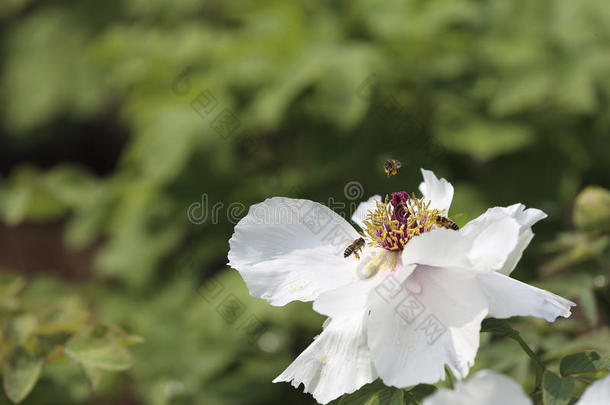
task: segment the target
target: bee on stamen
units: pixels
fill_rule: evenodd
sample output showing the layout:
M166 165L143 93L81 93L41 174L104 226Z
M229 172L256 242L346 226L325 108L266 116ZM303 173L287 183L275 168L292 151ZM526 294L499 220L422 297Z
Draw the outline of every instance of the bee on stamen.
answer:
M360 251L364 248L365 244L365 240L362 237L355 240L349 245L347 247L344 252L344 258L348 257L353 253L357 260L358 259L360 258L359 251Z
M400 169L402 165L400 161L398 160L393 159L389 159L384 162L384 170L388 177L388 179L391 175L395 175L398 173L398 169Z
M436 224L441 227L457 231L459 230L459 226L453 221L455 220L442 216L437 216L436 219Z

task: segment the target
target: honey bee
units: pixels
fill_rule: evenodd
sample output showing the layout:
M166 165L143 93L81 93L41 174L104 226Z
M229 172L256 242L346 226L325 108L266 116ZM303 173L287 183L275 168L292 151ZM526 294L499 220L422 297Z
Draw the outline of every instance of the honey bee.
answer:
M398 160L393 159L389 159L384 162L384 170L387 175L388 175L388 179L391 175L396 175L398 171L398 169L400 169L402 165L400 161Z
M364 238L360 237L352 242L350 245L348 245L344 252L344 258L346 258L352 254L353 253L357 259L361 258L358 251L360 251L364 248L365 244L365 242Z
M444 228L453 230L457 231L459 230L459 226L453 221L455 220L442 216L437 216L436 219L436 224Z

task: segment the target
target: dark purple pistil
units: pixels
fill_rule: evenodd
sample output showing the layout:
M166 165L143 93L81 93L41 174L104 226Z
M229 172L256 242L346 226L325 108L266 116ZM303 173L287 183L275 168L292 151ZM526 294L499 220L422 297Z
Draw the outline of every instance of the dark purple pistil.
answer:
M409 212L405 207L410 197L407 192L401 191L402 192L392 193L391 204L393 208L392 220L397 220L402 224L406 224L409 216Z

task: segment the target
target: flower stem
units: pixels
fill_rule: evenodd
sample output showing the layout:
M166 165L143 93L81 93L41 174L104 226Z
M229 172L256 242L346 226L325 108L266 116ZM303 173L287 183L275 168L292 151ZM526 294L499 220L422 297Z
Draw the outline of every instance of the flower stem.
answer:
M534 363L536 367L536 380L534 392L538 392L542 384L542 380L546 367L534 352L521 337L519 331L512 328L506 320L491 318L487 318L482 323L482 331L494 333L499 336L511 338L518 342L521 347Z
M515 333L512 333L508 336L510 337L518 342L525 352L536 365L536 378L535 389L534 391L538 390L542 383L543 374L546 369L545 365L542 362L538 357L522 338L517 330Z

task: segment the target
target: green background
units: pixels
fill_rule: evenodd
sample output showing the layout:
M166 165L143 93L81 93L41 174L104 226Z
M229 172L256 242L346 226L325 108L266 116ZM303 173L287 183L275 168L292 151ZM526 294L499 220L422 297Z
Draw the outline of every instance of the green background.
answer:
M517 319L512 323L551 366L563 354L588 348L610 354L609 314L608 195L597 189L577 201L578 194L588 185L610 185L610 4L606 0L556 1L495 0L281 1L111 0L107 1L11 0L0 3L0 265L3 271L22 274L40 302L55 303L70 290L92 321L117 325L144 341L130 347L134 366L118 373L103 372L96 391L87 390L87 378L64 356L46 364L38 383L24 403L213 404L313 403L313 399L285 384L270 383L320 331L323 320L306 302L275 308L250 296L237 272L226 268L228 245L234 226L250 205L275 195L347 204L341 211L350 216L354 201L343 190L350 180L362 185L362 198L402 190L417 191L422 166L451 181L456 188L452 212L462 224L492 207L520 202L544 210L550 217L534 226L535 238L513 276L578 301L573 317L553 324L534 319ZM515 342L483 335L476 368L490 368L510 374L531 389L534 370ZM400 175L387 179L381 167L385 158L401 159ZM255 335L243 330L243 322L252 317L263 327ZM234 302L236 321L217 310L221 303ZM3 333L2 358L13 343ZM581 219L574 223L574 201ZM13 321L3 313L4 329Z

